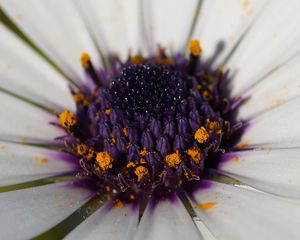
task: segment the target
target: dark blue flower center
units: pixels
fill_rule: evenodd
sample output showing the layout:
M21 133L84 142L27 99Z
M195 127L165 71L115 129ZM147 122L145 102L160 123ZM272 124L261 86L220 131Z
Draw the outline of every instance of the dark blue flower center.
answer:
M184 81L179 71L173 70L169 67L161 65L139 64L137 65L131 65L123 69L118 76L117 76L112 80L112 84L109 92L111 104L113 108L119 109L129 114L138 113L149 113L152 115L158 115L169 112L174 110L179 103L184 99Z

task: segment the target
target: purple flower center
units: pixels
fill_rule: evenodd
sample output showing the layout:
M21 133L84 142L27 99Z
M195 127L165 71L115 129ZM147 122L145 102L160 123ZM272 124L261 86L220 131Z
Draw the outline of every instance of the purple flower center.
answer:
M190 59L186 59L179 55L170 58L161 49L158 56L146 58L136 58L130 57L125 63L112 59L111 68L102 72L101 79L86 54L83 65L95 84L95 89L91 90L86 86L73 93L77 108L75 114L67 110L60 114L59 120L61 125L65 128L68 134L63 138L67 151L76 156L82 169L81 176L91 180L99 193L104 194L128 201L134 201L142 197L154 195L159 198L182 189L189 193L195 184L199 182L208 168L217 164L221 152L231 147L234 142L233 113L229 111L230 103L225 91L227 82L226 74L221 70L203 69L198 62L199 51L195 51L196 55L191 53ZM109 84L102 83L104 75Z

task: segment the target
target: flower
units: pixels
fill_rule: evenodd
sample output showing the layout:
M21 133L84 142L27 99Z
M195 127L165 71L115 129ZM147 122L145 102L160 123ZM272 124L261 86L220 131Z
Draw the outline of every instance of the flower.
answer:
M299 115L296 110L299 104L298 88L299 60L299 1L293 0L287 4L282 1L148 1L128 0L123 2L105 1L1 1L0 50L0 94L1 100L0 117L0 192L1 220L0 235L2 239L61 239L97 238L106 239L202 239L202 236L219 239L297 239L299 235L297 228L300 222L299 191ZM156 47L156 42L168 48Z

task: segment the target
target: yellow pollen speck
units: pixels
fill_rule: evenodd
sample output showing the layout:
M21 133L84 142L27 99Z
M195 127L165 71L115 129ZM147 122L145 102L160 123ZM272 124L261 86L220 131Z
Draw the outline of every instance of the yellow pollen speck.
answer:
M218 134L222 133L221 132L221 128L220 125L218 121L210 121L208 118L207 120L208 124L208 128L210 132L214 132Z
M142 166L138 166L135 170L134 172L135 174L138 178L138 182L140 182L144 176L150 175L149 174L149 172L147 168Z
M0 145L0 151L4 150L5 148L5 146L4 145Z
M236 156L235 156L231 158L232 161L237 162L239 161L239 158Z
M126 166L128 168L135 167L137 165L133 162L128 162Z
M38 161L40 165L43 165L47 163L48 161L48 159L46 158L39 158Z
M242 148L247 147L250 145L247 143L241 143L236 146L238 148Z
M94 151L91 147L89 150L88 148L88 154L87 152L86 158L87 160L91 160L93 157L95 152Z
M111 134L111 136L112 144L115 145L116 144L116 140L113 134Z
M200 164L201 157L201 153L199 149L195 148L191 149L189 149L188 148L187 153L192 159L196 164Z
M200 56L200 55L202 51L200 44L201 43L197 40L191 40L189 44L189 48L190 54L196 57Z
M123 135L126 137L128 137L128 132L126 128L123 128Z
M140 55L135 55L131 57L131 63L134 64L141 64L143 61L143 57Z
M199 128L196 132L194 136L194 137L199 143L203 143L208 140L209 135L206 129L203 126Z
M108 169L112 168L112 159L108 152L100 152L98 153L97 153L96 157L96 161L97 161L101 169L104 171Z
M110 115L111 109L107 109L103 112L107 115Z
M117 199L113 202L113 207L116 208L123 208L124 206L124 204L121 200Z
M208 210L216 206L216 203L212 202L208 202L203 204L199 204L198 203L197 208L207 211L205 210Z
M181 161L181 156L178 150L175 151L177 152L168 155L165 157L165 161L169 167L176 167L180 164L182 160Z
M84 69L88 69L90 67L90 63L91 63L90 57L88 53L84 52L84 54L83 52L80 58L81 64Z
M145 148L141 150L140 153L141 156L146 156L148 153L147 149Z
M73 96L73 100L77 103L78 102L82 102L84 99L84 95L81 93L77 93Z
M83 155L87 152L88 148L85 144L79 144L77 147L77 151L78 155Z
M81 93L77 93L73 96L73 100L77 103L81 103L85 106L88 106L89 103L87 99L85 99L84 95Z
M143 158L140 159L140 164L142 164L146 163L146 160Z
M60 125L67 129L75 125L76 123L75 115L69 110L66 110L60 114L59 117L59 121Z

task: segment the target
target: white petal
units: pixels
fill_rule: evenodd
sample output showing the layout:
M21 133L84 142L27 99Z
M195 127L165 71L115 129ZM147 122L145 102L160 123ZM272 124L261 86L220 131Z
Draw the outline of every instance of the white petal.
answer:
M299 202L291 201L255 191L248 190L230 185L218 183L214 183L208 188L200 190L195 196L196 204L194 204L196 213L216 238L221 240L234 239L251 240L255 239L260 240L271 239L275 240L288 239L298 239L300 234L298 227L300 223L300 206Z
M299 96L300 92L299 86L300 84L300 55L298 55L293 58L287 63L276 71L272 73L255 85L249 89L246 93L242 95L244 99L249 98L249 100L239 109L238 114L238 118L242 119L246 119L255 116L255 115L273 108L277 107L287 101L297 96Z
M229 175L236 178L244 183L267 192L285 196L299 198L300 196L300 186L299 188L300 176L299 171L300 167L300 163L299 159L300 149L272 149L248 151L241 151L241 152L225 154L224 157L226 161L220 165L220 170L227 175Z
M71 240L76 239L85 239L89 240L97 239L100 235L102 240L132 240L135 231L137 227L138 219L138 210L134 209L130 206L125 206L122 208L111 208L106 205L103 206L71 232L66 238Z
M0 2L2 7L15 22L33 41L71 77L76 81L80 78L84 79L84 72L80 64L80 57L83 52L88 52L91 56L93 63L96 67L99 67L100 61L93 43L75 7L72 0L61 1L57 0L49 1L29 0L25 2L21 2L17 0L1 0Z
M0 220L0 239L29 239L49 229L63 220L83 204L89 199L90 192L82 188L77 188L70 186L65 183L57 183L39 187L35 187L16 191L1 193L0 198L1 213Z
M74 107L67 81L34 52L6 28L0 23L0 36L1 34L0 43L0 87L49 107L56 107L72 109Z
M241 144L246 145L254 146L277 147L292 147L299 146L300 142L300 129L299 125L300 119L300 113L298 110L300 106L300 96L282 105L269 111L262 114L255 118L250 121L250 125L242 135L241 140Z
M67 161L69 156L64 153L48 150L38 147L34 147L25 145L2 142L0 140L0 186L1 186L19 183L57 175L73 171L75 171L75 164L70 161Z
M117 53L124 60L128 55L129 49L136 53L141 48L139 8L139 0L125 0L121 1L115 0L77 0L78 9L80 12L90 32L103 53L106 54Z
M167 200L161 201L153 208L149 203L143 215L141 220L134 240L150 240L154 239L159 240L178 240L187 239L192 240L203 239L200 235L199 231L184 206L180 200L176 198L173 202Z
M143 9L144 21L145 25L144 28L145 40L151 53L156 49L157 44L159 44L175 53L182 52L184 47L188 40L188 35L189 35L199 2L199 0L191 0L187 1L175 0L167 0L163 1L155 0L147 1L143 0L142 4Z
M49 114L33 105L24 102L14 97L8 95L4 93L0 92L0 103L1 101L0 110L0 139L12 140L21 142L27 139L38 140L48 140L50 141L57 137L65 134L62 130L56 127L49 124L49 122L54 121L54 116Z
M240 93L251 86L263 76L284 62L297 52L300 52L300 46L299 42L300 38L300 30L299 32L300 22L299 14L300 2L297 0L292 0L287 4L280 0L270 1L267 7L250 29L246 36L230 59L226 67L232 70L234 77L232 83L232 95L240 94Z
M221 43L223 44L222 51L218 50L218 57L214 63L214 65L220 64L238 42L242 35L257 16L267 1L265 0L253 0L249 1L245 0L244 1L238 0L229 0L225 1L221 0L211 0L207 1L204 1L194 32L193 37L200 40L203 48L203 59L208 60L215 54Z

